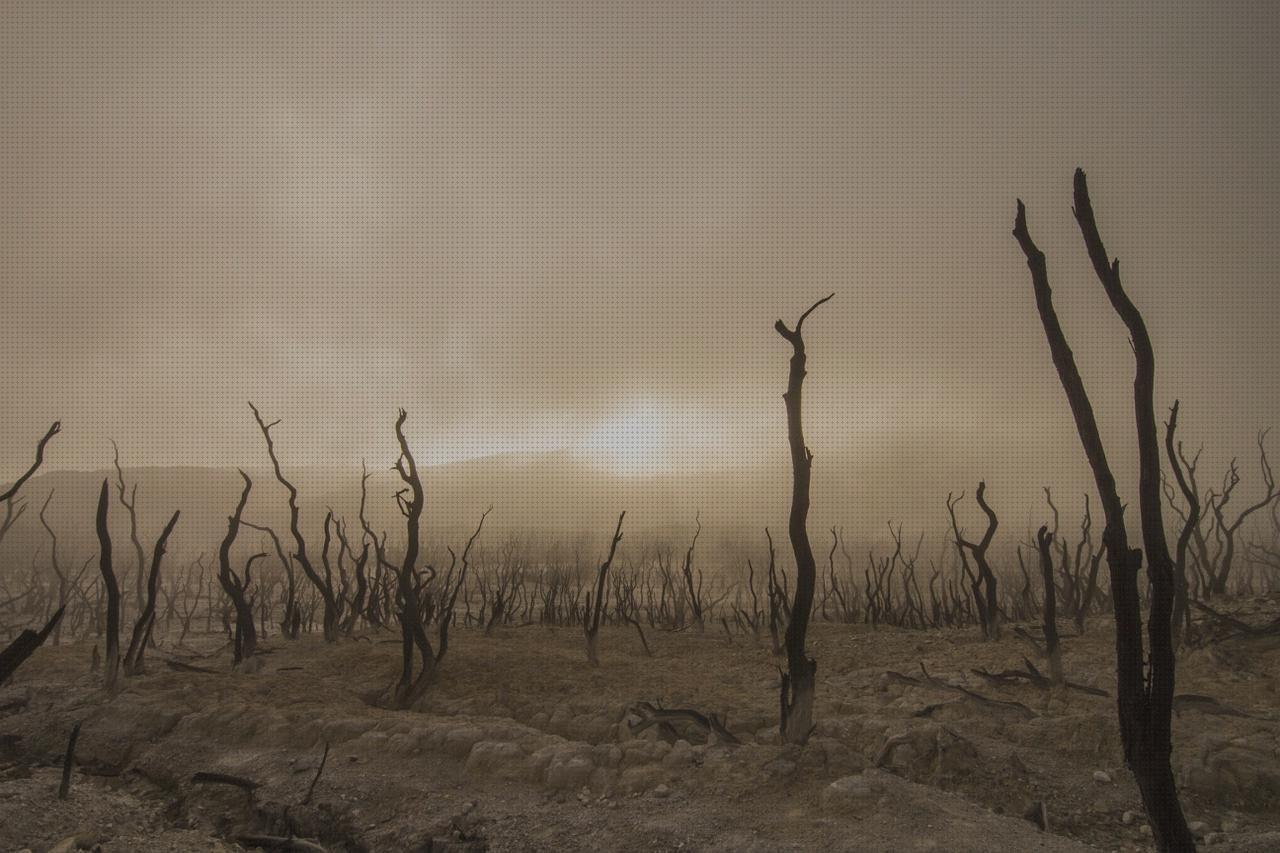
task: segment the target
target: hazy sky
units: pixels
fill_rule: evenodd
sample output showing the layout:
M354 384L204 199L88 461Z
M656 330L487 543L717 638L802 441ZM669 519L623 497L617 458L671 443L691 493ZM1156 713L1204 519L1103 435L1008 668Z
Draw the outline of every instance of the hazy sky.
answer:
M21 467L50 420L65 422L49 464L88 468L109 463L112 436L132 463L252 464L263 457L246 399L278 418L282 450L293 463L391 461L395 408L411 410L410 435L427 462L501 451L575 448L630 474L676 465L740 466L784 451L783 391L790 348L771 328L832 290L837 297L809 320L808 441L822 458L893 460L892 469L927 471L948 459L939 495L982 477L1085 484L1082 456L1036 315L1026 264L1010 234L1016 196L1025 199L1069 335L1118 458L1130 447L1132 361L1124 331L1090 270L1070 209L1071 170L1086 168L1103 235L1157 342L1159 406L1182 397L1187 440L1210 442L1216 460L1239 452L1251 477L1254 430L1280 420L1278 160L1280 6L1273 3L691 3L99 3L2 0L0 23L0 436L0 471ZM848 487L865 496L893 492L893 475Z

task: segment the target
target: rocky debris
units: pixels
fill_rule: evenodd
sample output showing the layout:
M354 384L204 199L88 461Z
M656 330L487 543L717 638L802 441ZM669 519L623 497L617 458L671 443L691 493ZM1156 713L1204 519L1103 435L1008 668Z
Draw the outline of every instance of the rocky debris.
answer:
M1198 756L1182 766L1180 781L1183 787L1221 803L1240 803L1262 805L1276 802L1280 797L1280 755L1273 737L1263 736L1246 736L1229 739L1215 738L1206 743Z
M860 813L874 808L885 792L884 775L881 770L869 769L861 773L840 778L830 784L822 790L820 797L820 807L825 812L848 813Z

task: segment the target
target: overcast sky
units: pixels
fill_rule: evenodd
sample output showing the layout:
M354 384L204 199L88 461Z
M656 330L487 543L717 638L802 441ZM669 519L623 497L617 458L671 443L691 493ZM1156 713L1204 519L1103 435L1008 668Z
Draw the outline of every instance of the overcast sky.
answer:
M1072 169L1086 168L1103 236L1156 339L1161 408L1182 397L1187 440L1252 462L1255 430L1280 420L1278 161L1280 7L1272 3L692 3L75 3L2 1L0 27L0 436L0 470L21 468L50 420L65 422L49 464L89 468L109 463L112 436L133 464L252 464L263 460L247 399L274 418L291 463L391 462L395 408L411 410L410 435L427 462L512 450L575 449L629 474L676 466L742 466L785 451L782 399L789 347L771 328L832 290L837 296L809 320L808 438L818 457L887 458L926 471L945 455L958 482L939 482L940 495L979 477L1082 483L1083 459L1036 315L1026 264L1010 234L1016 197L1024 198L1073 345L1120 465L1132 443L1132 359L1123 329L1092 275L1069 207ZM888 475L849 488L866 496L894 490Z

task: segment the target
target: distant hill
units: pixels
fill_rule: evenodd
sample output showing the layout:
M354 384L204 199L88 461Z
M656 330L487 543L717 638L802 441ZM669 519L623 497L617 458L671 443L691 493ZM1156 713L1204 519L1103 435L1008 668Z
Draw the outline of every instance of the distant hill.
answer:
M423 530L427 547L437 553L463 542L486 507L493 506L482 542L491 546L514 534L578 546L586 563L595 560L620 511L628 511L623 548L637 548L656 540L684 547L699 512L704 529L698 552L706 564L741 564L748 555L763 557L765 525L773 529L781 558L790 561L785 532L792 480L786 458L781 455L737 468L695 473L671 472L648 476L623 476L595 468L569 452L499 454L422 469L427 501ZM922 530L933 540L947 525L943 500L950 489L971 491L976 483L962 470L934 469L929 447L901 446L895 454L866 460L847 455L819 456L815 462L810 534L824 558L832 526L844 527L850 542L884 541L887 521L903 521L915 536ZM169 549L173 559L190 559L203 552L213 559L242 485L235 468L183 467L127 467L124 475L131 490L136 485L142 539L146 550L174 508L183 512ZM47 516L59 536L62 562L82 561L97 550L92 517L103 478L111 479L112 529L123 559L132 563L127 516L118 500L113 469L91 471L52 470L35 476L22 490L29 508L0 547L0 569L28 566L38 548L40 564L47 562L48 538L36 517L51 489L54 493ZM299 490L303 526L311 550L319 552L322 520L329 507L355 529L361 469L357 466L285 468ZM1038 482L990 483L991 500L1001 514L1003 535L1019 537L1042 504ZM288 520L285 491L266 467L248 470L254 484L245 519L272 525L286 538ZM403 539L404 523L393 497L400 484L395 471L379 470L370 477L367 514L376 530L386 530L393 544ZM1074 517L1078 500L1063 496L1064 524Z

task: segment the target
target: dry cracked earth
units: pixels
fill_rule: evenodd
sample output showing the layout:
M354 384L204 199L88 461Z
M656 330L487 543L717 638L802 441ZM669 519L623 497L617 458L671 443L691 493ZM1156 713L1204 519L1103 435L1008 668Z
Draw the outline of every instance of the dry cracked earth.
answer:
M1152 844L1132 777L1122 766L1113 699L1070 688L1043 689L1027 682L996 686L973 672L1021 668L1030 648L1020 641L983 642L973 630L924 632L818 623L809 643L819 666L818 724L807 747L780 746L776 728L778 669L767 640L713 633L650 631L651 658L631 629L601 629L602 666L587 666L580 632L534 626L499 629L491 636L458 629L438 682L413 710L378 708L376 698L396 676L399 646L390 633L339 641L268 639L264 654L235 672L222 635L152 649L147 672L108 694L91 668L92 642L41 649L0 692L0 850L221 851L252 849L351 851L895 851L1019 851L1148 850ZM1280 637L1234 640L1186 653L1180 662L1174 761L1188 815L1206 848L1241 853L1280 850ZM1084 635L1065 639L1067 679L1113 693L1110 623L1095 618ZM722 715L737 745L685 723L633 731L642 701ZM82 722L69 797L57 798L68 734L76 721ZM1280 611L1280 598L1236 602L1237 611L1254 622ZM201 772L236 777L242 785L193 780Z

